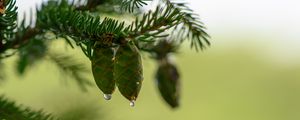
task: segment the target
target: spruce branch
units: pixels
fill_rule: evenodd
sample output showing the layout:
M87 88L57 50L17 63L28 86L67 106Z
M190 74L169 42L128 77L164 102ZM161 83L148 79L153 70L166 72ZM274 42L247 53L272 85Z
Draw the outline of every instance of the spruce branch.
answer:
M17 70L20 75L24 74L25 70L27 69L46 56L47 52L47 48L49 44L49 39L45 37L45 35L44 34L49 30L46 28L39 27L37 22L35 26L31 19L29 20L30 24L29 25L25 25L26 21L25 22L26 18L24 15L24 18L19 25L15 25L13 29L11 29L12 33L11 34L10 39L5 39L5 44L0 44L2 45L0 49L4 52L5 52L9 49L13 49L15 51L9 54L5 54L1 52L1 54L0 58L4 58L12 55L16 53L17 52L19 56L19 60L17 62ZM77 67L75 65L79 65L78 67L83 67L76 63L73 65L75 66L69 66L71 65L67 64L65 66L61 66L66 63L73 63L74 62L69 59L63 60L58 58L67 58L65 57L50 57L52 61L56 62L56 64L60 67L64 67L62 71L65 71L65 73L70 73L69 75L74 78L82 89L85 89L85 87L81 87L89 84L83 76L82 73L86 72L87 71L76 69L72 69ZM15 6L15 3L10 3L14 1L15 0L10 0L8 6L11 4L11 6ZM9 11L14 7L8 7L7 10L6 14L9 14ZM61 4L65 6L69 6L69 5L63 2ZM16 18L14 18L13 22L16 22ZM1 35L6 36L8 35L6 35L1 33ZM32 15L30 15L30 18L32 18ZM12 26L7 26L10 27ZM50 56L52 55L47 55Z
M113 34L114 39L122 38L126 32L125 23L107 17L102 20L99 16L93 16L87 12L77 11L72 7L63 1L59 2L54 1L50 1L47 3L42 5L41 9L37 11L37 27L45 30L49 30L59 36L63 36L63 38L67 38L68 35L70 37L65 40L70 40L70 38L75 41L77 45L81 47L86 56L90 58L91 48L93 44L97 41L102 42L106 41L101 41L103 36L107 34Z
M30 24L29 25L25 25L26 20L26 16L24 14L24 18L25 19L21 20L20 24L17 24L17 8L15 5L15 0L9 0L7 6L8 4L7 10L5 15L7 15L6 17L0 16L1 19L0 21L0 25L2 23L3 19L7 19L7 22L10 23L8 26L0 26L0 28L2 27L7 29L0 29L2 30L0 36L4 36L4 40L0 38L1 42L0 43L0 59L9 57L15 54L17 49L19 49L27 44L30 40L34 39L39 35L44 33L37 28L31 27L33 23L32 20L32 13L30 16L30 21L29 19ZM14 52L5 53L10 49L14 50L12 51Z
M15 50L22 48L20 47L27 46L25 45L31 41L29 40L32 40L40 34L42 34L41 32L34 28L32 28L28 26L27 27L20 25L23 27L18 27L14 33L14 36L8 41L4 44L3 45L1 49L0 48L0 53L2 52L2 54L0 54L0 60L1 59L9 57L13 55L18 52ZM14 50L13 51L8 53L7 51L10 49Z
M15 6L16 0L11 0L3 1L1 0L1 4L3 4L0 6L4 7L1 9L5 9L5 12L1 13L0 14L0 30L2 34L0 35L1 37L1 39L7 38L11 37L11 36L13 32L12 29L13 31L16 27L17 11L17 7Z
M148 4L144 1L146 0L121 0L121 8L132 13L133 12L135 8L139 8L145 5L146 5Z
M175 32L173 32L173 38L178 40L180 41L184 41L185 39L189 39L191 42L191 48L195 48L198 52L199 48L201 49L203 49L207 46L206 45L210 45L209 38L210 37L206 32L202 22L199 20L199 16L192 11L186 4L187 3L179 2L174 0L174 2L171 0L164 0L167 5L181 12L178 13L182 16L181 20L181 24L178 24L175 28Z
M159 38L168 36L168 35L165 31L178 24L178 20L182 19L180 18L182 17L178 15L179 11L178 10L174 10L170 7L168 6L164 8L159 6L153 11L149 11L148 13L144 14L142 18L141 19L137 18L136 19L131 25L130 28L129 38L135 39L143 41L153 41L155 37L156 38ZM164 33L164 35L161 34Z
M8 0L4 1L0 1L2 2L2 7L6 8L4 14L0 13L0 54L5 52L8 48L5 44L13 38L14 34L13 30L17 27L16 23L17 17L17 7L15 6L16 0Z
M82 1L80 1L76 3L75 4L74 0L73 1L74 4L71 4L77 6L76 9L77 10L87 10L95 12L96 8L100 6L102 7L104 7L100 5L104 5L106 4L110 6L117 6L121 8L121 10L123 10L127 11L131 13L135 11L134 10L142 7L143 6L147 5L148 4L144 1L152 1L150 0L84 0L85 4L83 6L80 2ZM102 10L101 12L103 12Z
M96 7L109 1L110 0L85 0L83 1L87 3L84 5L83 6L80 2L82 1L80 0L79 0L76 4L74 0L73 1L72 5L73 3L73 5L77 5L76 10L83 10L81 11L86 10L94 11Z
M49 1L48 4L44 4L41 9L37 13L37 25L39 28L48 29L59 35L64 36L68 36L74 40L82 49L86 56L90 58L92 53L91 49L95 42L96 41L101 41L102 36L105 36L105 34L113 34L113 38L118 42L119 39L127 38L135 40L139 42L144 41L154 41L158 38L167 37L171 37L178 38L175 40L183 41L187 38L191 39L191 48L195 47L197 51L200 46L201 49L205 47L203 40L209 44L208 38L208 34L203 30L204 28L197 19L192 16L192 13L184 12L183 8L177 6L170 2L168 2L164 7L158 6L154 11L150 11L143 15L141 19L137 18L130 26L126 26L124 22L120 22L116 20L110 18L106 18L102 21L99 16L93 16L87 12L77 11L71 6L67 4L69 3L63 1L59 2L53 1ZM181 34L176 35L165 32L169 30L173 30L173 33L177 32Z
M116 35L120 35L123 30L124 26L124 22L119 22L116 20L108 18L101 20L99 16L96 16L96 17L92 15L87 12L76 11L74 8L64 4L53 1L49 1L47 5L46 4L42 5L41 9L37 11L37 27L47 30L53 31L54 33L59 34L65 34L74 38L78 38L76 42L81 42L80 40L88 39L93 40L99 40L103 34L107 33L111 33Z
M1 97L0 95L0 119L3 120L58 120L51 115L44 112L40 110L41 111L35 111L30 109L30 108L18 105L16 105L16 103L12 101L7 99L2 95Z

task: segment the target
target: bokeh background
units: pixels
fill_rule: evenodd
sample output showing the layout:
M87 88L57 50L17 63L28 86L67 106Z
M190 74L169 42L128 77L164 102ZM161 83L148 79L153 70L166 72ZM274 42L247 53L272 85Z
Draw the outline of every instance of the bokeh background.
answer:
M5 94L10 98L35 109L42 109L55 115L63 117L66 120L181 120L185 119L192 120L300 120L300 55L298 51L300 50L300 23L300 12L299 1L295 0L208 0L187 0L196 13L200 14L201 19L207 27L207 31L212 37L211 39L212 45L202 52L197 53L189 49L188 45L181 48L179 53L174 58L180 70L182 78L182 92L181 106L179 109L173 110L167 106L159 95L153 80L154 72L156 68L156 64L148 59L144 61L145 78L142 89L135 107L130 107L128 102L117 92L113 95L113 99L109 101L104 100L101 93L95 86L90 88L88 92L82 92L70 78L63 77L56 68L46 62L36 66L28 72L25 76L21 77L15 76L14 65L15 58L11 58L4 61L7 67L7 81L1 84L0 93ZM35 4L41 4L41 0L22 1L18 0L19 10L28 12L30 7L35 7ZM79 50L68 49L67 51L73 54L89 65L89 62ZM66 49L59 43L55 43L53 49Z

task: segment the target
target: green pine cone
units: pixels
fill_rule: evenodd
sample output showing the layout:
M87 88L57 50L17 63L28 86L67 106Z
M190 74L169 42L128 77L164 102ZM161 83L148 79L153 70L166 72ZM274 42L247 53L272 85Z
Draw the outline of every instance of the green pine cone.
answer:
M137 98L142 85L143 76L143 72L141 56L138 49L134 44L133 42L129 42L125 44L120 46L117 52L115 57L114 76L115 79L119 90L124 97L131 101L135 101Z
M94 49L91 62L92 64L92 70L95 81L97 85L104 94L111 94L114 92L115 88L115 82L113 78L114 60L114 51L113 49L109 47L100 46L98 47L94 47Z
M169 63L170 62L167 62L160 64L156 74L156 78L157 86L161 95L166 102L173 108L175 108L179 106L180 88L179 74L177 69L174 65Z

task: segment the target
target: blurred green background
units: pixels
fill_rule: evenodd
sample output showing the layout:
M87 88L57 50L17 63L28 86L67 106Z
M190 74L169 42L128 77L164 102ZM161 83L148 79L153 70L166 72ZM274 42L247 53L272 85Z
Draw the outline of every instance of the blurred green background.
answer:
M69 78L65 77L51 64L47 62L43 62L29 70L25 76L21 77L16 76L14 68L15 58L6 59L4 62L6 67L7 76L7 80L0 85L0 94L4 94L18 103L37 109L42 109L53 114L61 117L65 120L181 120L185 119L192 120L300 120L300 66L299 41L300 37L297 32L300 27L296 22L299 18L299 7L295 7L296 3L289 1L284 2L265 0L262 5L256 0L246 2L234 0L227 1L213 0L210 2L201 0L190 5L201 15L201 17L208 28L208 32L212 37L212 46L202 52L197 53L190 50L188 45L183 46L174 59L178 66L182 77L182 94L181 105L179 109L173 110L167 106L159 95L153 79L156 67L155 63L147 59L147 55L144 55L144 64L145 78L141 92L134 108L130 107L128 101L122 97L117 90L111 101L105 101L99 89L94 86L89 88L88 92L82 92L76 84ZM89 66L90 62L83 55L80 50L76 50L68 49L67 51L73 54ZM51 49L58 50L65 50L64 46L59 42ZM91 82L93 81L90 73Z

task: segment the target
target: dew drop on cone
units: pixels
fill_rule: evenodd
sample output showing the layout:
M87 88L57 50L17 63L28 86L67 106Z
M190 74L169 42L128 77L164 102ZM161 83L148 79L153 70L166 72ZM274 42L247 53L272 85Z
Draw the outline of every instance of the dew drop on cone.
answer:
M133 100L131 101L130 102L130 106L133 107L135 106L135 101Z
M103 96L105 100L111 100L112 96L111 94L104 94Z

